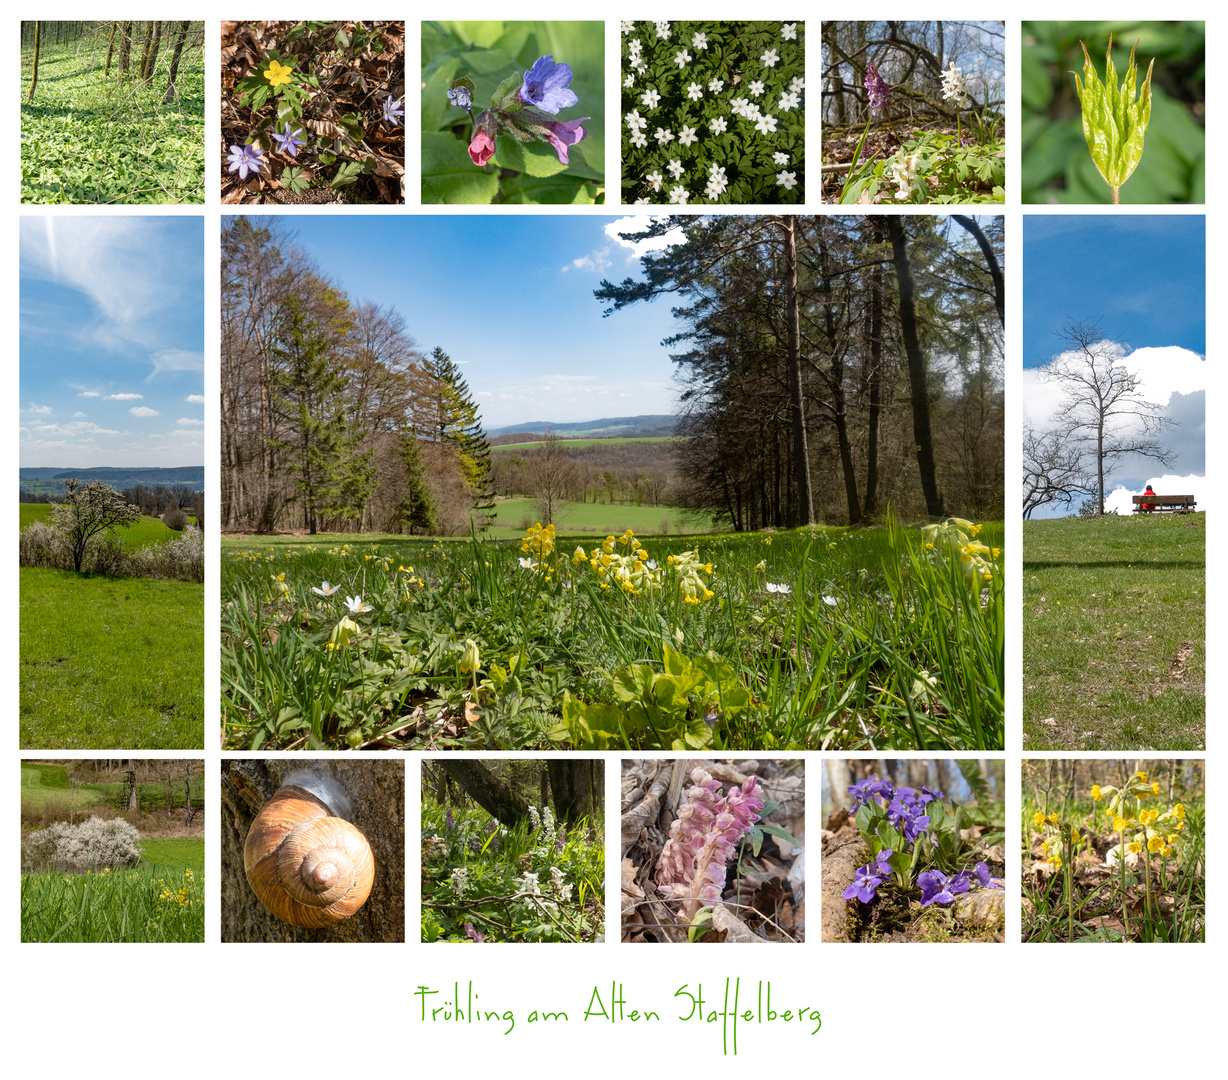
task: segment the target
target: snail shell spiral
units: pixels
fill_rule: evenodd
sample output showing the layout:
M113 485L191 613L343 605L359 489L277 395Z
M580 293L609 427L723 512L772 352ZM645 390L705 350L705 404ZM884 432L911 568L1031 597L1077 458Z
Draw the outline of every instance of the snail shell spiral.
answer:
M249 831L244 852L245 871L250 885L262 904L280 920L302 928L329 928L354 914L365 902L371 890L374 874L374 861L371 849L362 831L344 819L333 816L329 806L307 790L292 784L279 789L256 817Z

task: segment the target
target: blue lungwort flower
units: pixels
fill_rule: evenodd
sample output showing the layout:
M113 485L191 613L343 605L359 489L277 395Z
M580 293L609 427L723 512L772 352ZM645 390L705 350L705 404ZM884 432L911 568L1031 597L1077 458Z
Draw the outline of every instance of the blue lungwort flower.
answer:
M521 101L551 114L556 114L562 109L576 104L579 98L568 88L572 78L572 71L568 64L555 64L552 54L539 57L526 74L518 93Z

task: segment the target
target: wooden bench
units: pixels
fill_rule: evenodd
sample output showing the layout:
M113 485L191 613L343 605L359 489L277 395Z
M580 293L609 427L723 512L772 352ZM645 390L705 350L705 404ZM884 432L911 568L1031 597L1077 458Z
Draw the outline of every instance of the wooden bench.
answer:
M1134 513L1168 512L1173 513L1193 513L1197 504L1193 495L1165 496L1150 494L1151 495L1132 495Z

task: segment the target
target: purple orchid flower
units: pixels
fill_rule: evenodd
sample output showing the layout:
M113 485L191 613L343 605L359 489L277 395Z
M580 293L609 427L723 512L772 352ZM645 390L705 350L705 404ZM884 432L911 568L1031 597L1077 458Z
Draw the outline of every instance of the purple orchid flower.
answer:
M879 75L875 64L867 62L864 86L868 94L870 107L873 113L880 113L886 108L890 101L891 89Z

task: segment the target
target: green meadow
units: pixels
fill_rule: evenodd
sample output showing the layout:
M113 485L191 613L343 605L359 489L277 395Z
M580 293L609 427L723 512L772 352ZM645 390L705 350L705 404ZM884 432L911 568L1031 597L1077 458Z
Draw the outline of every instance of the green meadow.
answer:
M1023 734L1025 750L1205 750L1205 513L1028 521L1023 522Z

